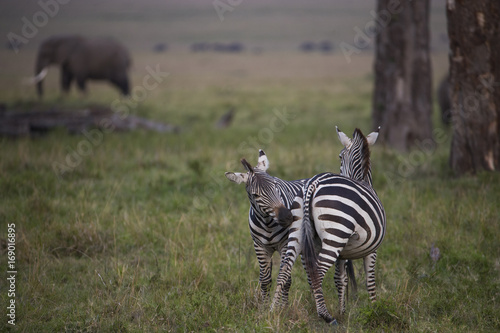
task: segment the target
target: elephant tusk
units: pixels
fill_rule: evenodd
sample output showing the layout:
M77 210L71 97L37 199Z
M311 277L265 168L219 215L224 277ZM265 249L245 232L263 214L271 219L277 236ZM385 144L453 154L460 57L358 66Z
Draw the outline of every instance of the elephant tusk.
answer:
M33 77L25 79L24 82L26 84L35 84L43 80L47 74L48 72L48 70L45 66L40 72L40 73Z

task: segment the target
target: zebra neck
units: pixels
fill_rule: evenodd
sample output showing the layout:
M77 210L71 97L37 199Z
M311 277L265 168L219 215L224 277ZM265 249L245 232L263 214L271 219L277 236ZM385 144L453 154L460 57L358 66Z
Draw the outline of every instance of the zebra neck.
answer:
M356 174L352 175L346 174L342 174L342 175L357 181L366 183L367 184L371 187L373 188L372 177L371 172L371 168L369 168L367 172L363 175Z
M371 171L370 169L367 174L365 176L363 180L367 183L373 188L372 178Z

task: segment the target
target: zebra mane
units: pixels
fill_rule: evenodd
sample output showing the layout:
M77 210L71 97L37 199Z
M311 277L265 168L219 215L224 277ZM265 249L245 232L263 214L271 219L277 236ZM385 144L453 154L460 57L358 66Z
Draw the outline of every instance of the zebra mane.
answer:
M370 155L370 151L368 141L359 128L356 128L353 134L352 147L359 149L359 156L360 168L362 172L361 180L367 181L371 184L371 174Z

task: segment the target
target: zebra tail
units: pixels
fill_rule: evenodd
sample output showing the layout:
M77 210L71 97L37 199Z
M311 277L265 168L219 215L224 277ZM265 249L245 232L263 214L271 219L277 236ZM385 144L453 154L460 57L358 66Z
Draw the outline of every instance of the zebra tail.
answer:
M315 285L318 279L317 260L317 255L315 250L314 243L315 229L311 222L310 216L310 212L311 198L316 188L316 184L311 184L307 189L303 205L304 205L303 210L304 213L302 225L303 241L303 247L302 252L304 259L307 273L313 285Z
M357 294L357 283L356 283L354 267L352 261L353 260L347 260L346 265L347 272L351 286L352 290L354 295Z

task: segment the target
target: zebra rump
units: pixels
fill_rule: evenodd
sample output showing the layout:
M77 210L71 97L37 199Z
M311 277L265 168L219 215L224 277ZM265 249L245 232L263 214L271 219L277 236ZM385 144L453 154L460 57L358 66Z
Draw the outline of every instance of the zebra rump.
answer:
M355 281L350 271L353 259L363 258L372 253L378 248L384 237L385 213L373 190L364 184L340 175L325 173L311 178L306 187L303 210L302 231L302 254L309 278L314 286L320 286L325 272L320 278L320 271L327 269L324 265L334 261L347 260L347 272L350 282ZM315 238L317 238L318 222L319 221L323 233L329 234L328 238L324 239L320 258L315 248ZM314 209L317 209L314 219L319 219L314 223L312 215Z

